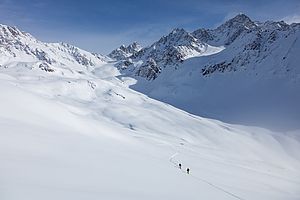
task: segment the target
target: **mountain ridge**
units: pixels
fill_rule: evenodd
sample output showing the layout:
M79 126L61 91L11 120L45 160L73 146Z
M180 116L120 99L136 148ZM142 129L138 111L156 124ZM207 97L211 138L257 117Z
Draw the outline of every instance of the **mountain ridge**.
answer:
M300 49L300 24L296 23L289 25L282 21L276 22L271 21L261 22L253 21L245 15L239 15L214 29L199 29L193 32L189 33L182 29L175 29L183 33L179 39L172 36L172 32L151 45L143 49L135 56L117 62L116 66L121 72L121 77L131 77L138 81L134 84L130 83L130 87L149 96L194 114L217 119L232 123L244 123L261 126L268 123L268 128L283 129L288 127L299 128L300 108L297 103L300 99L300 83L300 71L298 53ZM197 54L190 53L187 49L194 49L193 42L200 44L207 48ZM162 52L152 47L162 46ZM192 40L185 39L185 37L192 38Z
M100 54L92 53L86 51L74 46L63 42L57 43L45 43L40 41L35 38L30 34L19 30L18 28L5 25L0 25L0 59L1 57L0 65L4 68L8 68L12 65L17 64L17 62L24 63L30 65L29 68L38 68L47 72L59 73L64 74L64 72L69 73L69 72L76 73L75 69L78 71L83 70L94 67L101 64L105 63L111 59L107 57ZM62 68L63 65L65 69Z
M269 21L261 23L252 21L249 17L244 14L240 14L229 20L223 24L214 29L205 29L201 28L189 33L183 29L177 28L173 29L168 35L164 36L149 46L142 49L134 55L121 58L119 63L116 66L120 69L124 70L124 74L133 75L139 75L141 70L145 71L141 76L149 80L153 80L159 76L163 69L169 66L177 68L186 59L194 57L212 55L220 52L231 45L234 41L236 44L238 40L244 40L239 46L233 48L241 48L242 51L235 52L237 56L230 58L232 60L240 60L240 57L252 57L248 59L256 59L261 51L268 51L266 54L271 52L267 48L280 37L287 37L294 32L299 32L300 28L300 24L293 24L289 25L282 21L278 22ZM225 61L221 61L214 66L205 66L203 70L203 76L217 71L232 70L238 70L241 66L234 66L234 63ZM150 58L155 62L157 70L155 75L152 74L153 70L153 62L146 68ZM245 65L249 60L239 61ZM142 69L138 68L142 65ZM264 60L265 55L262 56ZM268 42L270 45L266 45Z
M75 77L96 76L107 79L120 79L131 88L158 100L165 102L193 114L221 120L227 122L241 124L245 123L245 118L256 119L264 124L266 119L276 125L288 119L297 127L297 122L300 118L300 109L298 103L300 91L299 85L300 74L298 53L300 49L299 39L300 31L300 24L293 24L289 25L281 21L277 22L270 21L264 22L253 21L245 15L238 15L214 29L200 29L190 32L180 28L173 29L168 35L164 36L149 46L142 48L136 43L119 48L122 57L120 60L82 50L74 46L64 43L44 43L37 40L32 36L15 28L2 25L0 31L0 68L2 72L17 73L25 68L27 73L34 71L41 76L56 76ZM256 117L270 112L273 116L266 116L263 120ZM274 116L278 115L279 119L273 121ZM253 114L254 110L259 113Z

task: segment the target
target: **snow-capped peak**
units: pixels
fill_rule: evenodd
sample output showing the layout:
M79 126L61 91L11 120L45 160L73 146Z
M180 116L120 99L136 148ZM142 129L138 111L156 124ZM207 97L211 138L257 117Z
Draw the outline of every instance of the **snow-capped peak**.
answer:
M225 27L229 28L234 27L239 27L244 26L246 28L251 28L255 27L255 24L247 15L243 14L239 14L237 15L231 19L227 21L222 25L220 27L224 28Z
M94 67L102 64L107 62L108 58L99 54L93 54L69 44L65 43L45 43L38 40L28 33L20 31L18 28L5 25L0 25L0 66L7 68L16 64L19 66L28 66L27 69L35 69L35 68L43 70L47 72L56 72L62 74L73 73L73 70L81 71L90 67ZM73 67L71 68L67 70L64 66Z
M0 36L3 37L7 38L20 37L33 37L28 33L20 31L17 27L13 26L11 26L0 24Z
M140 51L142 48L142 46L138 43L136 41L131 44L127 46L128 51L133 53L136 52Z
M254 29L257 27L256 23L252 21L249 17L244 14L238 14L238 15L231 19L227 21L223 24L218 27L214 30L209 31L213 36L215 41L216 41L215 45L228 45L230 44L238 37L243 33Z
M221 110L227 106L237 110L237 116L241 109L249 108L253 105L258 107L252 111L258 113L262 110L272 109L273 104L265 105L277 99L287 105L285 109L286 116L284 120L271 116L265 116L266 122L271 118L270 123L290 120L299 124L300 115L298 103L300 98L299 93L300 70L299 66L300 32L300 24L293 24L289 25L282 21L253 22L247 15L240 14L214 29L199 29L191 33L181 29L177 28L148 47L141 50L135 57L131 57L126 62L117 64L123 76L131 76L139 81L133 87L150 96L174 105L194 114L203 115L224 120L238 121L239 117L235 118L225 112L211 113L210 110ZM244 102L234 99L240 90L240 97ZM266 94L277 98L272 99L264 98ZM283 113L279 108L275 113ZM216 109L217 104L221 106ZM264 103L260 103L261 98Z
M3 46L8 45L14 43L18 44L19 43L24 43L37 42L37 40L30 34L26 32L24 32L20 30L16 27L15 26L11 26L0 24L0 39L1 43Z
M127 45L129 46L122 45L118 48L112 51L108 56L109 57L116 60L123 60L133 55L134 55L142 49L142 46L136 42L132 42L134 43Z
M221 59L204 65L202 71L203 76L219 71L223 72L229 70L237 70L249 64L247 63L260 62L268 56L270 56L268 52L277 47L272 46L276 40L283 39L294 34L296 30L300 30L299 25L289 25L282 21L278 22L269 21L262 23L252 21L249 17L244 14L239 14L215 29L205 29L201 28L191 33L188 32L182 28L175 28L167 35L160 38L159 40L148 47L144 48L134 55L132 55L125 61L117 64L118 68L123 69L128 69L130 73L135 72L135 74L151 80L157 78L159 74L153 75L153 73L160 73L164 71L163 69L170 66L176 69L186 60L192 57L206 56L218 53L225 48L228 48L229 55L226 55L226 59ZM148 70L142 73L140 68ZM147 69L146 64L151 63ZM147 74L150 68L151 73ZM287 58L283 54L282 58ZM149 60L154 61L156 62L149 62Z
M192 35L182 28L175 28L166 36L162 37L158 42L159 43L161 42L168 45L178 46L183 45L188 45L192 42L197 42L197 39L194 37Z
M183 34L188 33L182 28L174 28L171 32L170 34L174 35L177 34Z
M266 70L261 72L268 73L266 66L283 69L299 68L299 40L296 34L275 29L240 34L220 54L213 54L223 48L211 46L183 29L176 29L150 46L141 50L140 46L136 43L121 46L117 51L131 55L127 62L133 70L134 76L139 76L151 81L135 80L122 74L113 66L114 62L105 63L104 56L88 52L67 43L43 43L13 27L1 26L0 55L0 159L1 166L0 179L1 200L24 199L37 200L120 199L143 200L156 199L213 199L234 200L299 199L300 152L299 134L277 134L257 128L226 124L216 120L203 118L189 113L204 114L215 119L228 114L240 119L245 115L245 108L255 109L259 105L254 103L262 95L256 95L263 84L251 85L251 82L259 82L262 77L247 81L248 77L237 73L228 75L232 68L257 66ZM274 79L271 87L278 96L270 96L271 101L266 101L266 106L276 100L282 104L291 105L295 102L294 112L299 116L299 100L291 82L286 93L280 93L282 80ZM136 84L145 95L137 92L128 87L129 82ZM202 66L206 66L207 76L201 73ZM208 30L202 30L197 33L210 34ZM209 43L217 37L212 35L211 40L208 36ZM255 89L254 93L248 91L251 86ZM191 174L186 174L186 168L191 169ZM214 76L216 72L224 73L219 76ZM299 125L299 118L293 118ZM171 106L157 100L168 102ZM292 90L292 99L288 94ZM274 24L276 28L282 24ZM266 76L271 79L276 76Z
M157 41L148 47L144 48L135 54L131 56L126 60L117 64L118 68L123 69L128 69L130 73L134 72L136 75L144 77L149 80L152 80L158 77L158 73L162 72L162 68L171 67L176 69L180 63L189 58L197 56L212 54L218 52L224 48L219 48L213 47L199 40L190 33L182 28L175 28L167 35L162 37ZM138 65L133 65L133 62L138 62Z

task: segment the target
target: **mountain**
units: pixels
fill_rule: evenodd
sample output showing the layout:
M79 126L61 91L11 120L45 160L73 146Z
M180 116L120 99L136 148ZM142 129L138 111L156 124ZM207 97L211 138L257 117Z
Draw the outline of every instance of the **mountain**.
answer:
M234 71L242 69L257 68L263 62L265 62L269 59L276 59L274 55L280 57L279 62L275 67L273 64L269 65L272 68L271 71L277 70L289 72L289 74L295 73L299 73L299 69L294 63L287 68L287 62L294 60L293 55L289 50L295 48L296 43L299 36L300 24L295 24L289 25L283 22L273 22L269 21L264 23L257 22L253 22L245 15L241 14L228 21L214 30L207 30L210 39L205 41L212 45L222 45L226 47L226 50L219 55L217 59L220 58L219 62L214 60L214 64L210 65L204 66L202 70L204 76L214 72ZM193 35L199 39L206 37L207 38L206 34L201 35L202 29L193 32ZM277 50L283 43L288 43L284 49ZM290 72L291 69L294 72ZM293 58L288 58L290 56Z
M86 74L92 75L96 70L99 77L111 79L113 74L115 78L120 79L131 88L158 100L168 103L176 107L197 115L221 120L230 123L256 125L271 128L288 129L299 128L300 108L298 104L300 100L299 75L300 74L298 53L299 47L299 24L293 24L289 25L282 21L278 22L271 21L263 22L252 21L249 17L244 14L240 14L214 29L205 29L201 28L190 33L183 29L177 28L147 47L142 48L136 42L126 47L122 46L107 56L88 52L81 49L65 43L46 43L39 41L29 34L12 27L1 25L0 68L7 72L13 73L26 69L28 73L43 71L50 74L68 77L82 77ZM109 66L108 62L115 63L115 68L107 67L101 71L95 69L100 66Z
M299 127L300 115L299 97L300 91L299 81L300 73L298 53L300 49L300 24L293 24L289 25L282 21L278 22L271 21L263 22L252 21L249 17L244 14L240 14L214 29L205 29L201 28L190 33L182 29L175 29L170 33L148 47L143 48L135 55L116 63L116 67L120 70L122 77L132 77L138 81L130 87L160 101L166 102L191 113L221 120L232 123L245 123L255 125L269 124L268 128L277 126L281 128L292 127Z
M203 75L203 68L235 55L226 52L231 48L237 52L241 50L232 48L245 40L239 37L251 37L243 33L230 44L222 46L213 46L213 43L204 42L182 29L175 29L170 34L149 47L144 48L124 60L117 60L98 54L90 53L79 48L65 43L44 43L14 27L1 25L0 56L0 164L0 192L1 200L11 200L28 199L35 200L70 199L74 200L87 199L93 200L100 199L122 200L127 199L175 199L219 199L294 200L299 198L300 139L299 130L280 132L276 132L261 128L229 124L213 119L209 119L189 113L164 102L170 102L178 107L193 111L202 111L207 109L216 114L226 108L224 102L230 102L240 109L245 100L249 102L267 94L250 93L245 88L258 90L266 86L256 87L249 83L259 83L263 79L272 79L272 88L283 97L279 101L289 103L286 99L289 93L296 95L294 88L297 74L272 73L262 69L252 69L260 75L250 74L244 69L217 71ZM290 46L290 42L294 41L294 47L298 47L298 41L291 40L297 36L294 32L277 49L271 45L272 53L278 53ZM290 48L285 59L287 66L293 66L297 59L296 49ZM282 77L289 85L290 90L285 96L280 89L282 83L278 77ZM270 63L272 58L276 64L282 57L272 56L265 59ZM276 24L268 22L263 26L275 28ZM154 100L148 96L160 97L162 101ZM133 64L120 67L126 61ZM145 94L132 90L135 86L137 90L142 90ZM243 99L239 95L240 89L244 92ZM273 69L278 69L273 64L267 66ZM186 174L186 168L191 168L190 174ZM294 105L294 112L298 108L292 102L288 105ZM177 168L180 162L184 168ZM249 96L256 97L251 99L244 99ZM272 96L272 104L277 100Z
M66 43L45 43L38 40L28 33L21 31L15 27L0 25L0 65L2 68L19 67L25 67L32 70L38 69L48 72L64 74L75 73L82 73L87 69L92 68L97 65L105 63L109 60L109 58L100 54L92 53L88 52Z
M229 20L215 29L212 30L208 29L199 29L192 32L192 35L201 41L208 43L214 46L229 45L242 34L256 28L257 27L256 23L252 21L249 17L244 14L240 14Z
M269 21L264 23L254 22L247 16L242 13L229 20L215 29L199 29L189 33L183 29L175 29L168 35L163 37L159 40L148 47L143 48L137 53L133 55L124 56L123 59L128 59L117 64L117 67L129 72L136 71L130 75L139 75L138 71L144 69L150 59L155 61L158 69L155 76L151 75L153 62L150 63L147 69L150 73L143 73L141 76L149 80L153 80L168 66L175 68L175 69L187 59L195 57L207 56L217 54L212 61L213 65L209 65L202 67L203 75L207 75L213 72L218 71L222 72L226 70L233 71L243 68L256 62L260 63L268 57L272 55L272 51L276 49L280 44L293 39L298 36L300 24L295 24L289 25L283 22L275 22ZM280 56L286 63L288 59L288 52L282 52ZM227 54L225 58L220 55ZM290 47L295 44L289 43ZM289 71L292 69L285 69ZM282 63L281 65L286 65Z
M142 49L134 55L130 56L124 61L119 62L117 65L118 68L130 72L134 72L134 74L144 77L149 80L153 80L157 77L161 70L167 66L171 66L175 68L181 63L185 60L192 57L203 55L208 55L219 52L224 48L220 47L214 47L202 42L194 37L194 36L183 29L176 28L168 35L163 37L158 41L148 47Z
M124 45L122 45L118 48L114 50L109 54L107 56L113 59L118 60L123 60L129 57L134 55L142 49L141 44L140 46L137 42L133 42L133 43L127 46L127 47Z

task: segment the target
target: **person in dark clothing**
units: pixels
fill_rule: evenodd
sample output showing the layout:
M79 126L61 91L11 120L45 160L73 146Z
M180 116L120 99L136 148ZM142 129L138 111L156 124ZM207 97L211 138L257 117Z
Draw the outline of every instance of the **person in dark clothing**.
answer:
M190 169L188 167L187 169L187 174L191 173L190 172Z
M179 164L179 168L181 169L182 168L182 164L180 162Z

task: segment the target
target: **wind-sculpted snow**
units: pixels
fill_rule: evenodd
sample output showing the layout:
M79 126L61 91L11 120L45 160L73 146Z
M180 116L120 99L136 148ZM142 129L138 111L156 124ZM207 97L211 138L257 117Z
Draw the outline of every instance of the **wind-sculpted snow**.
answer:
M5 71L6 74L0 73L0 111L0 160L1 164L0 177L0 192L2 200L37 199L109 199L113 200L122 199L219 199L296 200L300 194L299 170L300 165L298 132L291 134L273 133L264 129L236 126L195 116L131 90L118 79L106 76L110 73L115 73L111 64L97 68L89 74L71 78L51 75L41 70L30 74L11 71ZM179 162L183 164L183 170L176 168ZM184 172L188 166L191 170L191 175ZM175 152L177 156L170 161ZM102 67L107 73L101 73ZM98 75L104 78L99 79Z

